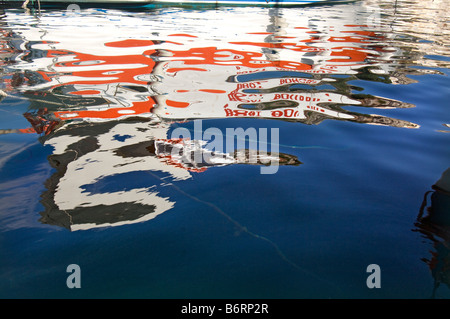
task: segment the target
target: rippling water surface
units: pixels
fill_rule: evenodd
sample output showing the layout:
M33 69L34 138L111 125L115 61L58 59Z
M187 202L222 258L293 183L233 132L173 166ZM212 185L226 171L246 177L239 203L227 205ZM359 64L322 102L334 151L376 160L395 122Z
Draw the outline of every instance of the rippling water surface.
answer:
M443 1L385 1L381 0L296 8L227 7L209 8L152 7L133 10L83 7L78 11L55 8L30 9L4 8L0 10L0 96L0 296L16 298L437 298L450 298L449 219L450 118L448 5ZM69 289L66 284L69 264L80 265L82 289ZM373 277L367 266L378 264L380 277ZM382 285L371 289L370 282Z

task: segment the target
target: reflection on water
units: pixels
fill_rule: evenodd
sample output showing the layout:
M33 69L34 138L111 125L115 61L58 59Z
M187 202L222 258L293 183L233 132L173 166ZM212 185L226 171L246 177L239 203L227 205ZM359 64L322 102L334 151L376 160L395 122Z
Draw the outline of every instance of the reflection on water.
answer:
M443 173L441 177L432 187L432 191L428 191L424 196L424 200L417 219L415 230L420 232L426 238L432 241L435 250L431 252L431 258L422 258L430 268L434 281L434 288L432 296L434 298L441 283L450 287L450 217L449 213L450 209L450 168ZM429 197L430 201L429 206L427 206Z
M2 235L16 236L21 245L5 245L7 253L23 248L22 235L37 240L27 252L44 259L59 249L53 243L43 248L43 242L70 235L72 252L94 239L105 242L99 255L85 263L101 269L104 256L115 262L132 246L147 245L130 253L138 271L154 270L156 286L167 288L167 296L178 295L194 285L209 294L211 283L197 282L193 275L207 271L221 297L231 293L218 291L254 271L254 276L238 289L252 294L264 285L267 295L280 297L314 294L324 282L327 288L316 295L329 297L331 288L340 287L339 297L356 287L355 274L374 261L382 267L383 288L398 278L401 293L420 295L428 288L434 298L449 286L448 171L426 192L436 177L436 164L444 157L439 149L450 125L438 104L446 99L433 97L433 89L445 94L443 82L449 67L448 5L444 1L368 0L344 4L301 8L237 8L195 9L167 8L130 11L111 9L83 9L79 12L43 8L40 12L0 8L0 109L5 116L0 128L4 145L0 145L1 194ZM266 140L268 154L256 153L256 161L252 161L252 135L245 136L243 146L225 150L213 149L207 130L226 128L280 128L279 140ZM210 239L222 243L207 249L187 247L186 241L199 245L212 232L220 232L215 212L235 227ZM282 166L278 175L260 177L258 169L266 167L268 159ZM24 226L31 218L41 229L51 229L51 236L35 236ZM15 256L3 266L8 277L25 258ZM280 258L266 258L253 240L274 249ZM427 253L412 242L422 235L433 248ZM352 295L379 296L375 290L368 293L365 286ZM417 275L421 271L411 268L425 268L425 280L434 279L434 287ZM167 271L166 260L186 268ZM179 129L192 133L193 139L173 134ZM134 240L121 247L114 246L131 234ZM208 255L218 246L217 260L205 260ZM214 161L196 161L197 155L214 157ZM173 275L174 288L163 280ZM424 194L419 216L414 212ZM260 286L248 282L265 277ZM422 291L413 292L416 278ZM390 297L391 286L379 295ZM387 269L393 259L396 270ZM244 245L240 234L249 235ZM179 280L192 276L191 283Z
M43 10L40 15L26 15L22 11L11 9L3 12L0 26L3 37L1 54L3 94L30 100L30 108L24 115L31 127L4 129L3 133L38 133L44 145L51 145L54 150L48 161L56 171L47 181L42 203L45 207L41 221L75 230L145 221L169 210L175 205L174 199L162 197L159 190L167 183L190 179L192 174L204 172L208 167L245 163L236 159L236 153L224 154L224 160L214 165L197 165L172 157L174 146L182 153L190 154L194 144L168 137L170 127L197 119L257 118L288 121L318 125L326 119L405 128L419 128L418 124L397 118L376 114L379 109L414 108L411 104L385 97L359 93L362 89L351 84L354 79L392 84L405 84L413 82L409 75L428 73L429 69L413 69L405 66L415 64L424 65L424 50L432 54L431 46L437 46L436 55L446 48L445 37L431 42L404 42L396 37L396 32L409 30L414 38L415 23L427 23L423 18L410 24L389 1L378 8L391 19L389 24L378 24L373 18L374 13L364 3L334 6L323 12L311 7L302 10L247 8L213 10L205 12L195 10L163 9L129 14L123 11L86 9L79 13ZM280 164L299 165L301 160L291 154L282 154ZM135 177L150 172L159 174L145 183Z

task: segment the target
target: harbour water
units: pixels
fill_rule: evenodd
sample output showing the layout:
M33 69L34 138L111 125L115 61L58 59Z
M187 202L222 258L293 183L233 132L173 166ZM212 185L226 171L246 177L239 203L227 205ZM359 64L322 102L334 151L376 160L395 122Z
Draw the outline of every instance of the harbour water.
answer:
M367 0L339 4L290 8L230 7L146 7L135 9L104 7L1 8L0 15L0 94L0 298L186 298L387 299L450 298L450 203L449 172L450 163L449 14L447 1ZM71 274L69 265L76 265L79 272Z

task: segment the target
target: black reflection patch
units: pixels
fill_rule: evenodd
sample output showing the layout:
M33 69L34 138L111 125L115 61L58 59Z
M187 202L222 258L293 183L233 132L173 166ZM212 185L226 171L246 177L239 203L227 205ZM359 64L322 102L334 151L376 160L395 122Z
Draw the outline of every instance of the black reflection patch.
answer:
M264 102L260 103L256 103L240 104L237 106L239 109L252 110L270 110L282 108L291 108L296 107L300 104L298 102L287 100L278 100L276 101Z
M151 141L146 141L138 143L131 145L127 145L122 147L115 150L115 154L123 158L136 157L154 156L156 155L155 148L155 144L153 140L149 140Z
M126 221L134 221L144 216L155 212L156 205L144 205L137 203L118 203L120 204L108 205L101 205L90 207L77 208L72 210L68 210L62 211L58 209L53 205L52 209L48 209L44 212L41 213L40 223L58 226L70 229L70 225L89 224L94 224L98 225L105 224L113 224Z

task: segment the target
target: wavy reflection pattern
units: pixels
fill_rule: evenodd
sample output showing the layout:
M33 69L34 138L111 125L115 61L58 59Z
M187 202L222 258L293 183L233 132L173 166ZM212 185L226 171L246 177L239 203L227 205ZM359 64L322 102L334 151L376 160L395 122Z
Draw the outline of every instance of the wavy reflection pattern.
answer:
M360 79L390 83L397 81L397 66L393 58L403 54L385 34L365 24L364 10L352 4L321 12L313 8L300 11L296 10L245 8L204 12L193 10L159 10L128 15L122 11L98 12L92 10L70 15L65 12L45 11L40 17L26 16L13 10L5 12L1 26L7 40L2 42L2 60L5 65L3 79L5 94L26 98L32 103L25 116L32 126L2 133L39 133L42 142L55 150L48 160L56 172L46 182L47 189L41 198L45 208L40 221L74 230L129 224L149 220L175 206L174 200L161 195L161 191L168 183L186 180L214 165L195 167L171 156L174 146L188 154L194 144L171 139L167 134L174 123L197 119L260 118L318 124L327 119L417 129L417 124L402 120L364 112L380 108L408 108L414 105L382 97L355 93L359 89L349 84L351 80ZM215 166L238 164L235 154L225 154L225 160ZM280 154L285 160L284 165L299 165L300 161L293 155ZM361 107L361 112L345 110L349 106ZM150 179L145 173L152 171L159 177Z
M428 266L434 280L434 285L431 297L436 298L439 287L443 284L450 288L450 217L448 213L450 210L450 168L448 168L436 183L432 185L432 189L424 194L424 199L419 211L414 231L420 232L423 236L431 241L434 249L431 253L431 258L421 258Z

